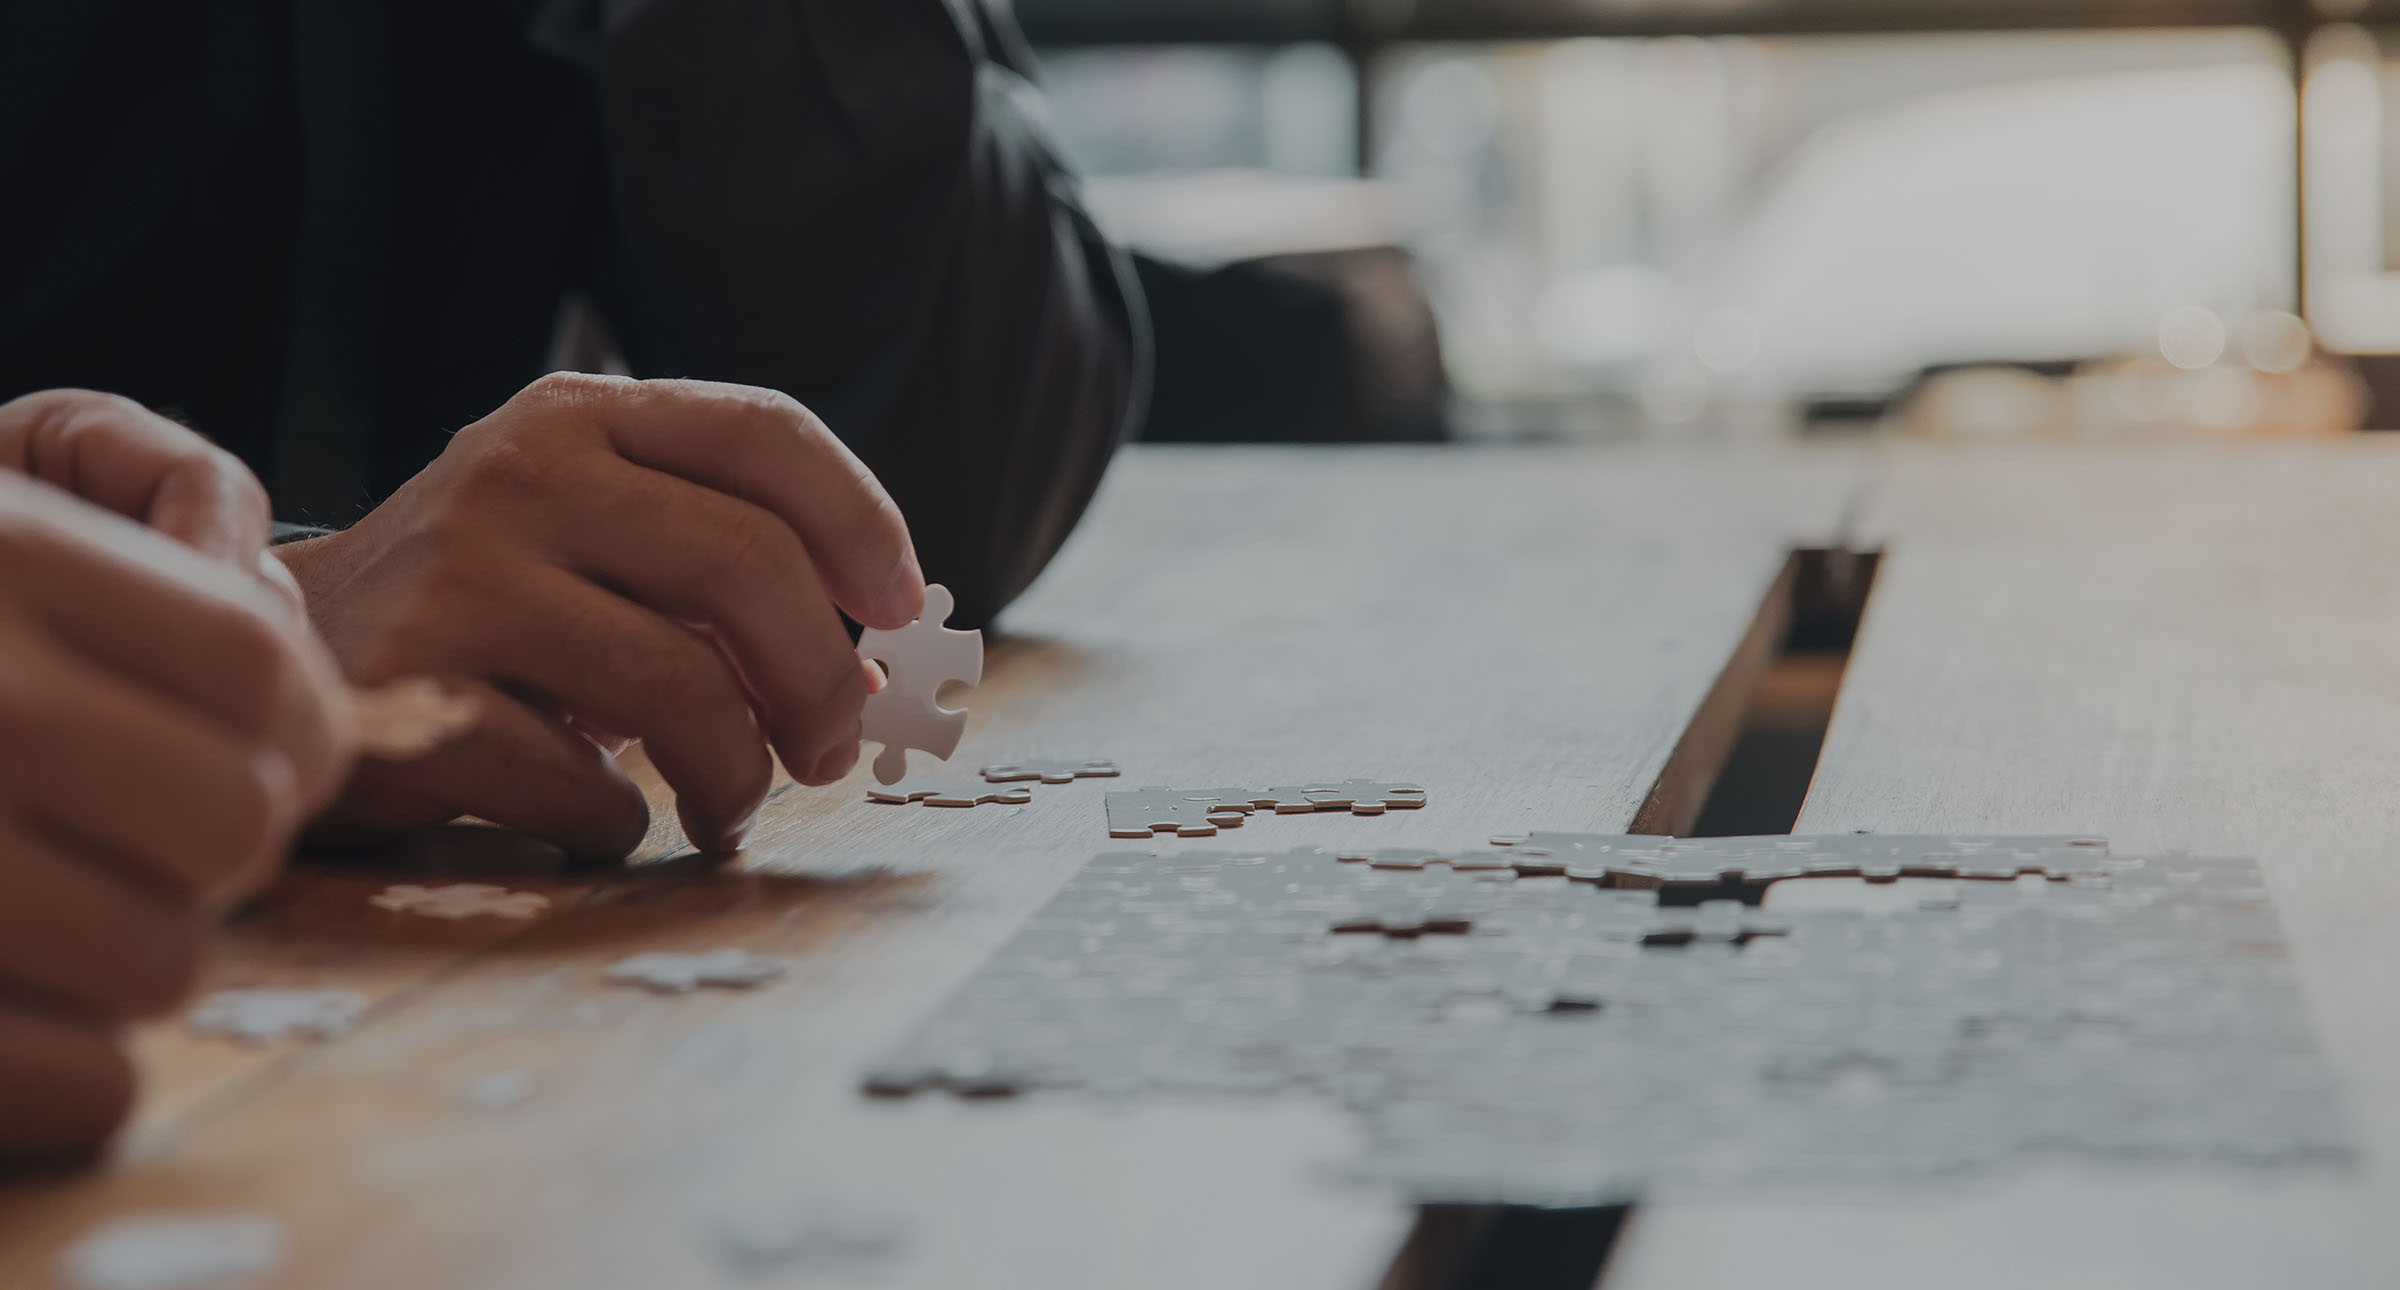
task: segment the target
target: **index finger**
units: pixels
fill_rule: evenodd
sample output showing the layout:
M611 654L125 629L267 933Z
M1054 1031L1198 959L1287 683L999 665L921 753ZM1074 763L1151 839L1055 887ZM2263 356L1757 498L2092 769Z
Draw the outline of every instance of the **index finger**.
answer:
M196 433L122 396L78 389L36 391L0 406L0 466L18 470L110 511L145 524L201 552L248 566L265 547L271 529L265 491L239 460Z
M871 471L813 413L786 394L762 388L693 380L651 380L580 376L550 378L604 431L619 454L638 464L669 473L755 504L777 515L799 535L835 604L864 625L890 629L904 627L923 611L924 580L903 515Z

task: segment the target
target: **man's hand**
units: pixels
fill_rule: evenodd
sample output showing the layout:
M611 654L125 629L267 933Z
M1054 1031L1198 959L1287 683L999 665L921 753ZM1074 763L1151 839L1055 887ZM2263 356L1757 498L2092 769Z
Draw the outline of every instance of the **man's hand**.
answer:
M872 627L901 628L922 610L924 583L902 517L877 480L811 413L783 394L742 386L560 374L541 379L489 417L461 431L441 457L350 531L278 549L307 592L311 613L352 680L369 684L413 674L463 681L485 704L478 730L408 765L365 764L332 822L387 828L440 822L466 813L531 832L579 853L619 858L639 842L648 824L645 803L600 744L609 737L638 738L677 797L685 834L704 851L736 849L772 780L769 746L802 783L832 783L857 760L861 704L880 674L857 658L837 609Z
M14 473L0 470L0 1161L76 1157L98 1146L127 1111L133 1080L114 1038L123 1021L171 1006L189 987L208 920L267 880L297 827L346 773L347 705L335 670L281 594L257 576L265 506L206 467L159 467L138 433L130 443L86 425L62 468L39 448L30 465L89 490L107 505L160 520L207 554ZM26 443L23 401L0 409L0 451Z
M241 461L190 431L121 396L77 389L55 389L30 394L0 406L0 468L45 481L90 503L143 524L198 551L234 563L255 567L268 541L270 514L264 490Z

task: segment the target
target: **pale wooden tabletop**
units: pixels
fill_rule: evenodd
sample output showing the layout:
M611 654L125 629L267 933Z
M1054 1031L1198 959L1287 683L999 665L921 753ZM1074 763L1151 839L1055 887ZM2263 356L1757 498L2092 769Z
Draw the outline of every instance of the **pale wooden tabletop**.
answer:
M1608 1285L1653 1290L1725 1287L2166 1288L2400 1287L2400 897L2400 440L2382 437L2320 443L1884 454L1859 536L1886 551L1810 796L1795 831L2092 831L2130 855L2177 849L2258 857L2291 943L2317 1029L2346 1084L2369 1164L2358 1183L2253 1185L2217 1177L2043 1175L1954 1200L1794 1206L1661 1203L1642 1209L1617 1254Z
M1263 818L1242 829L1244 845L1461 845L1524 829L1671 829L1688 824L1777 627L1791 549L1864 541L1888 551L1801 830L2106 831L2122 850L2169 846L2260 855L2373 1159L2400 1142L2400 947L2382 924L2400 889L2383 847L2400 806L2400 581L2384 552L2400 520L2400 450L2348 443L2176 450L1698 452L1136 450L1058 565L1003 623L956 767L1032 755L1115 757L1130 784L1261 784L1364 775L1425 783L1433 804L1408 816ZM872 806L860 777L774 800L738 873L555 874L544 857L488 833L428 845L424 865L554 893L553 910L532 924L404 918L364 904L392 874L304 868L228 934L211 984L358 988L377 1001L365 1024L339 1041L243 1051L157 1025L142 1036L147 1101L116 1162L85 1177L0 1190L0 1286L44 1286L58 1252L97 1220L188 1210L272 1214L294 1241L274 1287L692 1287L837 1283L907 1286L1373 1286L1409 1227L1404 1205L1326 1180L1351 1132L1336 1112L1304 1102L1097 1108L1060 1095L999 1103L860 1098L861 1067L929 1010L1106 839L1097 781L1045 789L1024 810ZM2400 1187L2374 1166L2357 1184L2300 1187L2058 1176L1937 1202L1732 1204L1672 1196L1641 1210L1607 1279L1610 1286L2400 1285ZM795 975L761 991L660 998L600 982L606 964L641 950L729 947L795 958ZM761 1265L821 1229L843 1266ZM477 1081L522 1073L521 1102L478 1106ZM648 853L676 851L669 812Z

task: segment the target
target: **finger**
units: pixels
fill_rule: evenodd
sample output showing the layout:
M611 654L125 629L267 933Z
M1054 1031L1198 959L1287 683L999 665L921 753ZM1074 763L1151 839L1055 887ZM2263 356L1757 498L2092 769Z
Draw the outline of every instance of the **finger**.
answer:
M687 380L643 380L558 374L532 387L542 397L575 409L605 432L615 450L631 461L757 504L782 519L799 535L835 604L868 626L897 630L922 612L924 582L903 516L875 476L814 414L786 394L756 387Z
M579 858L617 860L631 853L646 834L650 814L640 791L604 751L564 723L491 686L471 682L454 687L477 702L482 712L475 730L408 764L365 762L332 817L333 824L380 829L419 827L470 815L541 838Z
M204 924L193 912L173 908L103 865L84 860L20 825L0 826L0 978L104 1019L123 1021L164 1011L182 997L197 970Z
M509 602L521 628L486 624L452 642L449 653L476 659L473 671L529 689L560 710L596 727L641 739L661 776L677 793L679 815L693 844L708 851L733 850L771 784L773 769L747 693L724 653L692 630L561 570L544 566L513 583Z
M0 475L0 585L39 614L61 638L96 663L241 734L258 736L288 758L306 799L319 801L344 777L349 737L339 672L286 602L256 574L201 557L113 516Z
M572 569L603 581L674 620L705 624L730 655L759 704L769 740L795 779L826 784L848 773L858 754L867 678L847 631L828 600L798 536L778 518L759 507L663 473L638 469L607 494L606 506L648 517L637 538L601 515L571 517L556 527L560 558Z
M190 430L124 397L87 390L51 390L29 394L0 407L0 463L63 489L84 500L151 527L207 555L241 564L254 560L268 540L271 523L265 492L241 461Z
M262 885L305 808L289 761L271 749L238 738L37 639L28 639L23 624L0 624L9 665L0 674L0 777L17 790L23 809L49 832L122 860L134 876L179 901L219 908Z
M21 1163L66 1163L84 1160L97 1153L130 1112L135 1092L135 1074L109 1031L0 1002L0 1159Z

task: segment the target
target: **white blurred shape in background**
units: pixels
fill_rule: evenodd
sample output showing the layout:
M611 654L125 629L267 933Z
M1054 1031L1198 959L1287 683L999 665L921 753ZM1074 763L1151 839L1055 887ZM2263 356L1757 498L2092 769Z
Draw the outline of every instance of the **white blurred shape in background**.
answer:
M2164 308L2197 299L2244 311L2290 298L2292 94L2273 67L2215 67L2036 83L1935 96L1825 128L1790 159L1734 237L1710 297L1744 304L1759 322L1761 355L1742 392L1758 398L1889 387L1927 365L1979 360L2076 358L2152 348ZM2194 368L2212 363L2225 342L2217 314L2197 306L2170 325Z
M1169 257L1201 260L1391 238L1411 249L1438 317L1453 385L1469 400L1495 406L1613 407L1636 423L1688 425L1726 408L1893 394L1928 366L2160 353L2199 370L2232 353L2263 373L2306 363L2308 333L2285 313L2293 297L2294 98L2279 45L2266 33L2231 31L1778 39L1686 38L1409 47L1378 60L1370 83L1376 151L1367 181L1354 170L1357 87L1345 58L1331 47L1083 51L1049 59L1057 119L1114 232ZM2322 146L2354 172L2349 186L2378 183L2375 66L2361 53L2321 65L2309 101L2349 127ZM2311 202L2333 243L2380 273L2384 206Z

